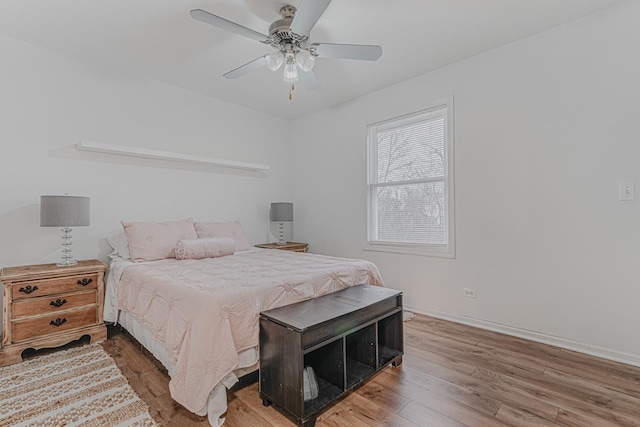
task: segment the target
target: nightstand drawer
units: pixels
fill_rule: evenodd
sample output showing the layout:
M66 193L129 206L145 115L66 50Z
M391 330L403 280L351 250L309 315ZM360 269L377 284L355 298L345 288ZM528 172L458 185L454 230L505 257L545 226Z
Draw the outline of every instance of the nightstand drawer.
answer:
M12 296L14 300L29 298L60 293L78 291L84 289L96 289L98 285L98 274L87 274L50 279L33 281L29 281L18 283L14 283L12 287Z
M17 320L13 322L13 341L17 342L35 337L42 336L85 326L95 325L97 322L97 312L96 305L85 309L65 311L44 316L33 317L26 320Z
M12 312L12 319L17 319L21 317L31 316L59 312L68 309L97 304L97 295L95 290L87 292L72 294L52 295L54 296L25 299L16 301L13 305Z

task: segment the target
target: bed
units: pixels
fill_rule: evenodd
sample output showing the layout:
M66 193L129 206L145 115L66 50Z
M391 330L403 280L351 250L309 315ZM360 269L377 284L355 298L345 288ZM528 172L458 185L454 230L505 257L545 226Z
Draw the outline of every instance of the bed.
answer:
M172 398L197 415L207 415L211 426L221 426L226 408L226 390L235 384L240 376L258 368L258 353L259 315L261 311L316 297L360 284L383 285L382 279L376 266L368 261L331 257L305 253L253 248L214 258L177 260L173 258L142 262L135 262L114 256L107 273L104 318L106 322L120 323L166 367L171 378L170 389Z

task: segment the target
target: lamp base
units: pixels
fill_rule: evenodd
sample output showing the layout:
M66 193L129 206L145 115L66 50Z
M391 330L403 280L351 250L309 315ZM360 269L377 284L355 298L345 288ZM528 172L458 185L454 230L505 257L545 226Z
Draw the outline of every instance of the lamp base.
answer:
M285 240L284 239L284 224L283 222L279 222L279 239L277 243L276 244L280 246L282 246L286 244Z
M67 267L77 265L77 260L72 258L72 241L71 243L72 235L72 229L68 227L61 228L62 236L62 242L61 247L62 257L61 255L62 260L55 265L61 267Z

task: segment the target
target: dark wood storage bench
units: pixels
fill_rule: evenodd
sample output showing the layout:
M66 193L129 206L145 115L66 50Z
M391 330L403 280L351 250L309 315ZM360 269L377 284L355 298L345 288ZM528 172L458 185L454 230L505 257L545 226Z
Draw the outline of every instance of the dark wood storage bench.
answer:
M396 366L402 363L403 345L402 293L396 290L368 285L360 285L314 299L263 312L260 316L260 394L265 406L273 404L301 426L313 427L320 412L390 363ZM304 402L303 369L310 365L315 372L319 388L318 397Z

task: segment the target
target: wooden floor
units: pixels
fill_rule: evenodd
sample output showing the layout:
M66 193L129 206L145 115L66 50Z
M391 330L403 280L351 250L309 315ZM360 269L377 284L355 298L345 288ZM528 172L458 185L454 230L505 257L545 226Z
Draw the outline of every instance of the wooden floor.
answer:
M397 368L387 367L364 385L322 414L316 423L317 427L424 426L529 426L550 425L573 426L640 426L640 368L608 361L553 347L424 316L418 315L405 324L405 354L403 364ZM169 397L168 378L162 367L125 333L113 331L103 346L114 358L136 392L149 404L151 415L159 422L168 426L208 426L206 418L192 415ZM225 427L246 427L295 426L292 422L272 407L264 407L258 393L258 384L254 382L229 393Z

